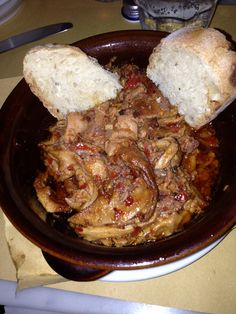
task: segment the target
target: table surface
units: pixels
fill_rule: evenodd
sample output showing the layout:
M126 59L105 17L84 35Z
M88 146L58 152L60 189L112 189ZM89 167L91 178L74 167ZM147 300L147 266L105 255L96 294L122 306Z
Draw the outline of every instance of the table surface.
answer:
M55 288L123 299L127 300L175 307L198 311L217 313L236 313L236 271L235 267L236 249L236 230L234 229L216 248L196 262L178 271L165 276L150 280L126 283L111 283L98 281L94 282L81 283L69 281L49 286ZM75 0L46 0L24 0L16 15L7 22L0 26L0 40L21 32L45 25L65 21L72 22L74 27L66 32L60 33L41 40L4 53L0 54L0 106L19 80L22 74L22 62L24 54L32 46L51 42L64 43L72 43L80 39L93 35L110 31L130 29L140 29L140 25L128 22L123 19L120 12L122 1L104 3L90 0L83 1ZM221 29L228 33L236 40L236 6L227 6L219 5L214 16L211 26ZM1 224L0 229L0 243L1 247L0 262L0 279L16 281L15 270L9 254L3 230Z
M117 30L136 29L140 29L139 23L128 23L121 15L121 11L122 1L107 2L107 3L91 0L81 1L83 0L32 0L22 0L22 4L14 17L4 24L0 25L0 41L18 33L46 25L61 22L71 22L75 27L63 33L56 34L41 40L1 54L0 57L0 78L17 76L22 74L22 60L27 50L31 47L37 44L42 44L51 42L64 43L72 43L86 37L97 34ZM236 39L236 5L219 5L217 8L211 24L211 26L221 29L230 34L235 41Z

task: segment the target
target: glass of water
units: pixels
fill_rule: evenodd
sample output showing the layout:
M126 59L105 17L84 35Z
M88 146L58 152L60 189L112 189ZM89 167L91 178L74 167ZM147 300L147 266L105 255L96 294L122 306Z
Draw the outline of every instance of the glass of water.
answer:
M174 31L182 27L188 26L203 27L208 27L211 21L215 11L217 4L217 0L193 0L148 0L133 0L138 5L139 9L139 17L142 29L152 30L156 30L170 32Z

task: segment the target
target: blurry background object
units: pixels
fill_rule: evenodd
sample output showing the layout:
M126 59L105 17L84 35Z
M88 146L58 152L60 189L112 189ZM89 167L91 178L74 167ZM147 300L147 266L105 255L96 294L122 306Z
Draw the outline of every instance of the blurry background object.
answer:
M51 35L57 33L65 31L72 27L73 27L73 23L63 22L61 23L52 24L38 28L22 33L16 35L8 38L2 41L0 41L0 53L3 52L16 48L29 43L33 42Z
M190 0L134 0L139 7L139 14L141 26L144 29L164 31L171 32L176 30L182 27L189 26L204 27L208 27L214 14L217 4L217 0L196 0L198 1Z
M17 12L21 4L22 0L0 0L0 24L1 24L7 21L14 16Z
M137 4L132 0L123 0L123 4L122 6L121 13L125 20L127 20L129 22L134 22L132 23L139 22L139 8Z

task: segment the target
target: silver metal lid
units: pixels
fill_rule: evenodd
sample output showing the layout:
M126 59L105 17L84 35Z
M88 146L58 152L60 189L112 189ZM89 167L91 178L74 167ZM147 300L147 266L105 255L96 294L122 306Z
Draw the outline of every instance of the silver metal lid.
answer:
M139 22L139 12L138 7L134 2L133 0L123 0L123 5L121 11L122 16L128 21L131 22Z

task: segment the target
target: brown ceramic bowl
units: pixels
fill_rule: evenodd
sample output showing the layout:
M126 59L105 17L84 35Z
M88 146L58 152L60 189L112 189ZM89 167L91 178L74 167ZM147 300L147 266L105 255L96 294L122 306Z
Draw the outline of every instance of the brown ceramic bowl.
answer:
M31 92L25 81L21 80L6 100L0 112L0 200L3 211L15 227L26 237L42 249L48 262L58 272L71 279L80 279L81 271L84 272L85 280L94 279L112 270L148 268L170 263L191 255L209 246L223 236L236 223L236 102L232 103L214 122L220 142L220 153L219 157L221 162L220 178L215 189L213 200L203 216L194 221L182 232L163 240L134 247L116 248L102 247L73 237L49 226L45 221L45 214L37 200L32 184L37 170L40 165L40 157L37 145L46 135L46 128L56 121ZM106 64L112 56L117 56L117 63L133 62L144 68L147 64L149 55L165 33L150 31L123 31L108 33L91 37L74 43L89 55L97 58L101 64Z

